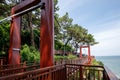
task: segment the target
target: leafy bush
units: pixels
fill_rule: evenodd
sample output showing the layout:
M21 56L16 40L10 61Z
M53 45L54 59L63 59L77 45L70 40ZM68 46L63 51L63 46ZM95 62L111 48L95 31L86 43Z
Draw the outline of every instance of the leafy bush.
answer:
M93 65L99 65L103 66L104 64L100 61L95 60L97 59L93 59L92 62Z
M67 58L70 59L74 59L78 57L75 55L69 54Z
M39 62L40 58L40 54L39 51L38 51L33 47L29 47L29 46L25 44L25 45L22 46L21 53L21 59L23 63L24 61L31 62Z
M55 40L55 46L54 44L55 50L64 50L65 48L65 51L73 51L75 50L71 47L73 46L68 45L70 44L64 45L64 43L58 40Z
M67 59L67 56L60 56L54 55L55 62L56 61L58 61L62 59Z
M62 60L61 59L65 60L69 59L67 60L72 59L78 58L77 57L77 56L70 54L67 56L62 56L54 55L55 62L56 61Z
M8 53L9 44L10 40L9 42L10 38L10 35L9 37L10 33L10 25L8 23L2 22L4 23L0 24L0 55L6 55L6 53Z

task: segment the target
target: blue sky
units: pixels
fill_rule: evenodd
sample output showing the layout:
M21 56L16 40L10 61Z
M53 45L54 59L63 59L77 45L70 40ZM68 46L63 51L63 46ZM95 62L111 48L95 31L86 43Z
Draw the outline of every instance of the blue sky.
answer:
M120 55L120 23L120 0L57 0L59 1L58 5L60 9L58 12L61 16L68 12L70 17L73 18L73 22L74 24L78 24L88 29L89 33L93 34L97 42L98 40L99 44L96 45L91 47L91 54L97 56L105 56L110 55L108 56L116 55Z

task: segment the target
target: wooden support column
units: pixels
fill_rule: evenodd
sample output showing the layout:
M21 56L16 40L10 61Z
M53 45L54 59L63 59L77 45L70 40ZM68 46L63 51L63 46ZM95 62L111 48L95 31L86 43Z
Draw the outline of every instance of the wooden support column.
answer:
M88 46L88 62L90 65L91 61L91 57L90 50L90 46Z
M79 72L80 70L79 77L80 77L79 80L83 80L83 73L82 66L80 66Z
M20 15L16 17L13 17L12 20L10 30L10 45L9 54L8 61L9 59L8 63L11 64L20 64L20 45L21 41L20 36L20 21L21 23L20 18L21 15ZM36 5L40 2L42 1L40 0L26 0L17 5L12 8L12 13L11 11L12 15L16 13L20 12L29 8Z
M82 59L82 47L80 45L80 59Z
M45 67L52 66L54 61L53 60L54 46L54 19L53 21L54 17L54 11L53 7L54 9L53 0L42 0L40 1L45 3L45 5L41 11L41 24L40 31L41 29L40 34L40 67L43 68Z
M8 63L11 64L20 64L20 45L21 41L20 36L20 17L13 17L11 22L10 31L10 43L9 56ZM12 16L14 13L14 8L12 8Z

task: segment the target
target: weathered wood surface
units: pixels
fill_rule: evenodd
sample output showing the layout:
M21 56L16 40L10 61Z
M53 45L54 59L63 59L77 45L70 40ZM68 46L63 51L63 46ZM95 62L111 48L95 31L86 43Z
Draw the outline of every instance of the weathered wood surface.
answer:
M109 79L110 80L119 80L115 74L106 66L104 66L105 71Z

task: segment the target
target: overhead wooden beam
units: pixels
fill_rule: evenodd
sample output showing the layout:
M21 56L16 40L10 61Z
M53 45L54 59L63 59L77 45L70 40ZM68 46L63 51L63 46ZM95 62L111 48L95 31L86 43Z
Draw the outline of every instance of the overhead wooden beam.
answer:
M15 12L16 13L22 11L35 5L36 5L42 1L40 0L27 0L23 1L19 4L13 7L13 8Z

